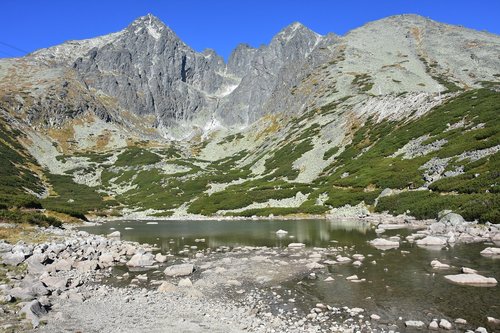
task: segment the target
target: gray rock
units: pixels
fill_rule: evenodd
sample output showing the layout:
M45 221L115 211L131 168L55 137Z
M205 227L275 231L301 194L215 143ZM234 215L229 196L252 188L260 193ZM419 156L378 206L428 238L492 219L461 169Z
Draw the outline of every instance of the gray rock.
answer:
M178 286L181 287L192 287L193 284L192 283L190 279L188 278L183 278L185 279L181 279L178 283Z
M495 257L500 256L500 248L488 247L481 251L480 254L483 256L491 257Z
M160 263L163 263L167 261L167 256L160 254L162 253L157 253L155 256L155 260Z
M26 257L24 253L20 252L16 252L12 253L13 252L7 252L2 255L2 259L3 263L7 265L16 266L20 264L24 261Z
M441 319L439 323L439 327L446 330L451 330L452 326L452 325L449 321L445 319Z
M438 237L430 236L428 236L422 239L416 240L416 244L418 245L425 246L442 246L446 245L446 240L442 238Z
M398 241L385 239L383 238L379 238L369 241L370 245L379 249L385 250L389 249L398 248L400 244L399 243Z
M177 264L179 265L175 265L167 267L164 271L165 275L174 277L177 276L186 276L191 274L194 270L194 268L193 264Z
M432 262L431 260L431 265L433 269L449 269L450 267L450 265L442 263L441 262L437 260L433 260Z
M444 224L445 225L449 225L455 227L461 224L465 223L465 221L461 215L454 213L447 213L441 218L439 222Z
M301 243L290 243L289 245L288 243L288 248L293 249L297 249L304 248L305 246L305 244Z
M160 292L173 292L177 291L177 287L171 283L167 281L165 281L158 287L157 291Z
M119 238L121 237L121 233L118 231L114 231L107 235L107 237L112 238Z
M155 263L154 259L154 255L148 252L144 253L137 253L127 262L127 266L132 267L142 267L151 266Z
M109 253L104 253L100 255L98 259L100 263L104 264L106 266L110 266L114 262L114 258L113 254Z
M45 276L40 279L47 287L53 290L63 290L67 289L68 282L68 278L64 277L59 277Z
M30 320L34 328L38 327L40 323L40 317L48 313L47 312L46 310L38 300L33 300L25 305L20 311L21 314L25 314L26 318L26 319Z
M426 325L421 321L415 321L411 320L409 321L405 321L405 326L411 328L417 328L419 329L424 327Z
M53 263L52 266L56 271L70 271L74 263L74 260L70 259L60 259Z
M0 240L0 253L6 252L10 252L12 248L12 245L11 245L7 243L3 240Z
M99 267L97 260L86 260L82 261L79 261L74 263L74 266L78 271L83 272L87 272L97 270Z
M440 221L440 222L433 223L429 226L429 230L430 230L432 234L441 234L445 232L446 228L445 224L444 223Z
M449 281L457 284L475 286L493 286L497 284L497 280L491 276L490 278L482 276L478 274L458 274L456 275L447 275L443 277Z

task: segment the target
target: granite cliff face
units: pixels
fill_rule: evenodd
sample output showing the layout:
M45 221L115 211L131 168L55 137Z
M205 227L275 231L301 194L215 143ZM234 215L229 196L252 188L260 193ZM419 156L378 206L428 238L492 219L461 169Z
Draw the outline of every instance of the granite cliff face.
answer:
M296 22L279 32L269 43L256 49L244 44L237 46L227 63L212 50L197 53L180 40L177 35L154 16L148 15L136 20L122 31L93 39L67 42L61 45L37 51L24 58L0 61L2 81L8 84L2 97L9 102L3 107L27 112L29 122L60 126L67 119L90 111L101 119L133 124L135 120L123 119L125 114L147 119L147 126L166 138L175 139L190 138L198 133L205 133L221 127L246 127L266 115L279 113L296 114L346 96L364 94L374 96L405 92L430 94L446 90L447 84L459 87L475 87L482 81L494 81L498 70L498 55L494 55L500 44L498 36L439 23L413 15L396 16L370 23L342 37L331 34L322 36ZM30 87L34 84L43 86L35 91ZM12 82L13 75L19 77Z

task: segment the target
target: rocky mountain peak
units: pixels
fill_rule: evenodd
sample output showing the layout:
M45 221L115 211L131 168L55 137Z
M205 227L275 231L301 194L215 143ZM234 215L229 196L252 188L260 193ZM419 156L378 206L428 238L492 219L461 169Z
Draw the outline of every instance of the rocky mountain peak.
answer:
M151 14L147 14L147 15L140 17L133 21L127 29L131 30L136 34L140 33L143 29L150 35L155 39L159 39L165 30L171 31L160 19L155 16Z
M285 43L291 41L294 37L305 38L310 38L314 40L318 40L321 36L315 32L305 26L299 22L294 22L287 26L278 33L273 39L271 43L278 41L282 42L284 41Z

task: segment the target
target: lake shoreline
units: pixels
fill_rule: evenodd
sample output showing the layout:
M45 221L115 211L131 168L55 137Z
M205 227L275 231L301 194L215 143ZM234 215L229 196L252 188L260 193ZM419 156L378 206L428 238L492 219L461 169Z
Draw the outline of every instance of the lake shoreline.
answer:
M317 304L301 310L299 296L284 294L282 286L285 281L325 278L325 267L330 264L326 257L336 254L339 262L353 256L352 249L306 247L300 244L279 249L270 247L217 248L212 251L197 251L198 255L187 258L174 257L152 256L160 250L151 245L122 240L112 234L104 237L77 230L81 225L69 224L66 229L48 228L36 228L37 232L51 239L41 244L20 243L14 246L0 241L1 254L10 253L9 258L15 261L19 252L24 253L21 266L28 264L26 273L18 273L13 265L7 272L10 282L0 289L5 297L13 293L17 303L9 303L5 313L11 321L5 325L13 325L21 308L29 321L40 325L36 332L61 332L82 327L89 331L132 331L145 326L151 331L161 331L160 326L179 331L186 328L201 332L284 332L291 329L295 332L317 332L330 331L333 326L339 332L363 329L369 331L376 328L390 329L396 327L404 330L405 323L377 319L378 313L367 313L359 306L335 308L327 304ZM349 221L363 221L381 239L394 239L383 234L398 228L409 229L409 237L401 242L417 242L428 237L439 239L449 246L460 243L460 235L467 234L467 243L493 242L500 237L500 228L452 220L439 222L435 220L419 221L406 217L396 217L375 214L361 218L343 218ZM161 271L166 267L185 263L191 263L196 270L184 276L170 278ZM154 274L150 276L143 272L115 272L115 267L127 265L139 254L138 259ZM128 317L136 320L121 325L110 319ZM27 295L34 285L38 285L42 294L31 297ZM115 286L106 281L119 278L127 283L122 286ZM18 331L27 331L29 322L24 321L22 326L13 326ZM36 309L51 310L47 313L37 313ZM457 240L454 244L448 241L455 235ZM443 226L443 230L437 230L435 226ZM114 221L98 222L105 225ZM69 259L74 260L67 267ZM359 283L365 283L360 276ZM242 219L222 219L229 221ZM357 278L352 277L354 285ZM166 307L170 312L165 315Z

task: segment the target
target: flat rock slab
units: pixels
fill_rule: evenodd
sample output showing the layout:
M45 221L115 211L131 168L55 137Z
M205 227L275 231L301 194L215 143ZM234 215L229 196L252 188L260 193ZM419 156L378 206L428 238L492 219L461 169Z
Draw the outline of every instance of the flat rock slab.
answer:
M167 276L175 277L176 276L186 276L191 274L194 270L194 265L192 264L180 264L176 265L170 266L164 270L164 274Z
M377 227L377 228L382 229L389 230L404 229L408 227L408 225L406 224L379 224Z
M478 274L458 274L456 275L448 275L444 276L445 279L453 283L462 285L477 286L494 286L497 284L497 280L494 278L485 277Z
M304 248L305 246L305 244L301 243L290 243L288 246L288 248Z
M426 238L420 239L416 241L416 244L422 246L442 246L446 245L447 241L445 239L438 237L431 236L427 236Z
M385 250L390 249L397 248L401 245L400 244L398 241L390 240L382 238L378 238L369 242L372 246L378 249Z
M482 251L480 253L482 256L497 257L497 256L500 257L500 248L489 247L487 248L486 248Z
M416 321L410 320L405 322L405 326L411 328L422 328L426 325L421 321Z

